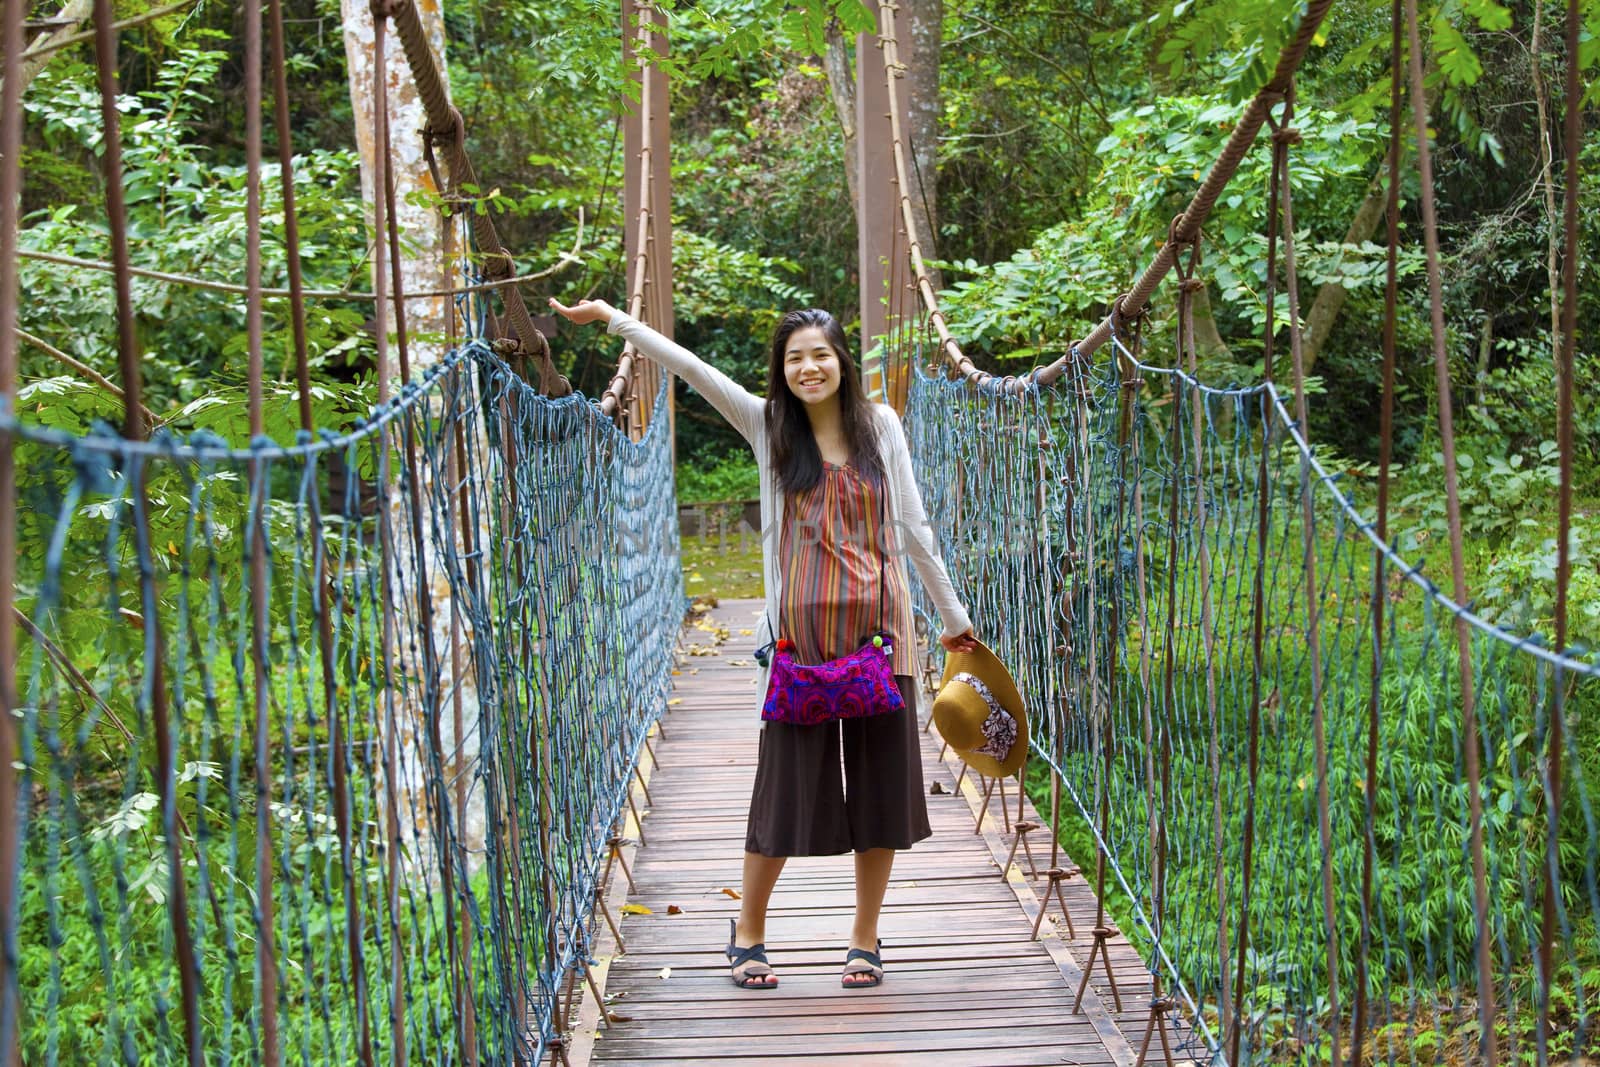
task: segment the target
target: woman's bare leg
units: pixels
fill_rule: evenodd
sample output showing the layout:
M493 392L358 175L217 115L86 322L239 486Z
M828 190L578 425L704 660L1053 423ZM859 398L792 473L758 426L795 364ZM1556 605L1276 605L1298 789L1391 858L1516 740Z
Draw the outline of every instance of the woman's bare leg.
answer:
M786 862L785 857L768 857L748 850L744 856L741 905L735 944L739 947L748 947L765 941L765 923L771 894Z
M888 847L855 852L856 888L856 913L849 946L876 953L877 948L879 919L896 852ZM867 984L867 976L845 975L846 984Z

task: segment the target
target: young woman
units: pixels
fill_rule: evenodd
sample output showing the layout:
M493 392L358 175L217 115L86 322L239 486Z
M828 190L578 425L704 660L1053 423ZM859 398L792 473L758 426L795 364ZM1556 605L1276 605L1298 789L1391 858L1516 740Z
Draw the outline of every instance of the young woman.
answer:
M838 322L817 308L786 314L771 344L766 399L756 397L696 356L601 300L566 307L551 299L550 306L576 324L599 322L695 388L751 444L759 469L766 611L756 633L792 640L796 663L819 663L851 653L874 631L891 634L893 670L906 706L901 711L810 726L764 722L746 835L741 909L726 950L736 986L767 990L779 984L764 952L766 912L776 882L788 856L855 854L856 911L841 981L845 988L877 986L884 978L877 924L895 853L930 835L923 789L916 709L914 621L903 557L909 553L945 624L940 639L946 650L968 652L977 647L968 615L955 595L924 512L900 419L890 407L867 401ZM758 686L758 708L767 688Z

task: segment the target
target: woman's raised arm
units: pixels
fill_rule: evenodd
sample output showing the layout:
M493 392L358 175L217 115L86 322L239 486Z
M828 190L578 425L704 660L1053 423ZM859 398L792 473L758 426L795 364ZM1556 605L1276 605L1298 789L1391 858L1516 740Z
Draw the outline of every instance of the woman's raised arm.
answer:
M584 300L569 308L550 298L551 308L576 324L605 322L609 333L621 336L643 354L673 373L682 377L712 405L753 447L764 416L764 401L739 385L724 373L659 333L603 300Z

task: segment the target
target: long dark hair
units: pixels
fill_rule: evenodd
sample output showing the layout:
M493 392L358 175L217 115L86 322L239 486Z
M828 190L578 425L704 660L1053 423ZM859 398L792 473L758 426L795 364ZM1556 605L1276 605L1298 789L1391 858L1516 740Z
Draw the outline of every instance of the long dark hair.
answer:
M840 362L839 402L843 426L850 447L851 461L857 472L874 484L882 484L884 472L879 451L879 436L874 407L863 390L845 333L836 319L825 310L813 308L788 312L779 323L770 348L769 369L765 415L774 473L781 491L805 491L816 485L822 475L822 460L803 401L789 389L783 369L788 340L797 329L818 327Z

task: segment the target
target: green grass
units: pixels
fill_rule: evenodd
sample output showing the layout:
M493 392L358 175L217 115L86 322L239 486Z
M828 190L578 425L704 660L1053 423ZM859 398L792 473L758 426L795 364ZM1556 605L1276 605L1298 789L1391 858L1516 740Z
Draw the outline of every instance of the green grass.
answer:
M681 539L681 559L686 593L692 597L711 595L723 598L760 598L763 594L760 543L754 535L747 534L742 537L731 533L721 539L714 533L708 536L686 536Z

